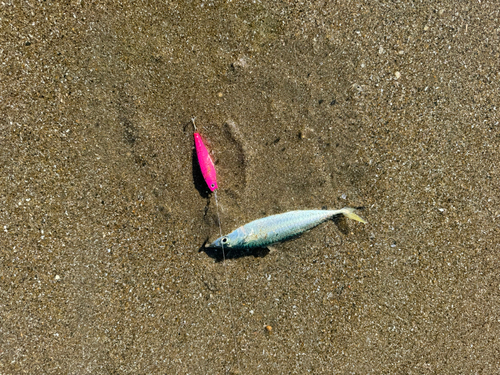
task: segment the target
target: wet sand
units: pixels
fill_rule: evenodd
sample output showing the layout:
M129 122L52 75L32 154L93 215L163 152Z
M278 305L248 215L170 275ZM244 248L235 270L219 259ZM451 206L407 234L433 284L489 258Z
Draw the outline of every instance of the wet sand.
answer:
M49 1L0 4L0 168L0 374L192 374L497 373L500 364L499 129L500 7L494 0L469 3L424 1L407 5L389 2L370 5L360 2L227 2L101 3L72 1L65 5ZM193 158L192 116L215 158L219 179L219 209L224 233L259 217L299 209L358 207L369 223L327 222L297 239L278 245L274 251L230 252L224 263L219 252L204 251L202 244L218 235L215 200L204 184Z

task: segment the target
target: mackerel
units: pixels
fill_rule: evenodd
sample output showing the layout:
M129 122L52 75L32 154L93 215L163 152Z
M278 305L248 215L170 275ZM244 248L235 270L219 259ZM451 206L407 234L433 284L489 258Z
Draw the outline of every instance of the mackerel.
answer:
M292 211L255 220L238 228L229 234L218 238L207 247L213 248L240 249L263 248L279 242L285 241L301 234L317 226L325 221L341 214L351 219L364 223L367 223L361 217L354 213L355 209L347 207L337 210L304 210Z

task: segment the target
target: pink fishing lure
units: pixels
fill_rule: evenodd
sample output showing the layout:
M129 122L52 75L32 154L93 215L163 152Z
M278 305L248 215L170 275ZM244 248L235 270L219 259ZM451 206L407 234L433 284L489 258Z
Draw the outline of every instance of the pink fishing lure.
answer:
M194 128L195 129L194 136L196 151L197 156L201 171L204 178L210 190L213 191L218 188L216 178L216 172L214 164L200 134L196 132L196 127L194 123L194 119L192 119Z

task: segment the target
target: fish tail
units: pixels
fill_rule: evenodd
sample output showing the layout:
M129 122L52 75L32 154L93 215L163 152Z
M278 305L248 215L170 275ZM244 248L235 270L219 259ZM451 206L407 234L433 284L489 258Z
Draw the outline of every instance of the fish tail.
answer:
M338 211L348 218L364 223L366 223L366 221L355 213L354 214L355 208L345 207Z

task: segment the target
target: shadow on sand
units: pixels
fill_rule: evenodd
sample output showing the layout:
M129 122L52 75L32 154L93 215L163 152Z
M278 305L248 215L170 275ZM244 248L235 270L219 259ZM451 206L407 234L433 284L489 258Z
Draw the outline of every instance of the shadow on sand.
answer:
M266 256L271 251L267 248L254 248L252 249L225 249L225 260L234 259L251 256L258 258ZM198 252L205 252L209 257L213 259L217 262L222 262L224 259L222 249L218 248L207 247L208 239L206 239L204 243L200 247Z

